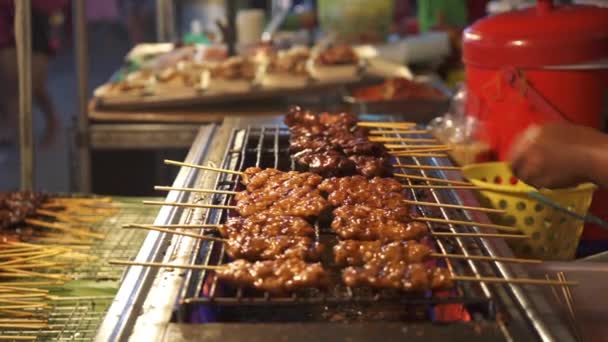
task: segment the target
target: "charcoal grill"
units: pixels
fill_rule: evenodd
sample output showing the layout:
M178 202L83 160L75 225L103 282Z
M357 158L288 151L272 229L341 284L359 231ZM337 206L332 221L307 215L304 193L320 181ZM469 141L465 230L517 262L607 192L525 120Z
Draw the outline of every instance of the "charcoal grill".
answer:
M575 340L562 322L553 322L538 313L547 311L548 305L538 289L529 286L501 285L461 281L453 291L419 295L367 289L352 289L339 284L326 291L310 290L299 292L286 297L277 297L263 292L225 286L216 281L213 271L157 269L134 266L128 270L123 284L97 336L98 341L121 340L130 337L135 340L175 340L206 336L228 340L261 339L273 332L289 339L306 340L313 336L360 340L368 339L370 331L384 331L383 336L389 339L426 336L450 338L521 340ZM289 133L276 117L254 121L243 119L226 120L222 126L207 126L202 128L186 160L190 163L211 164L225 169L242 170L251 166L272 167L284 170L294 169L288 151ZM157 261L178 263L221 264L227 261L222 244L214 241L195 241L190 238L151 231L136 260L144 262ZM499 239L437 237L432 241L438 252L468 255L512 256L508 247ZM524 268L509 264L464 260L442 261L454 274L508 278L527 276ZM230 214L225 210L163 207L154 224L214 224L223 222ZM173 186L239 190L239 176L225 173L204 172L183 168ZM474 196L470 191L444 189L411 190L412 199L454 204L477 205ZM419 215L489 223L484 214L452 209L415 207ZM231 195L201 195L172 191L166 201L182 201L219 204L231 204ZM473 232L492 232L487 229L449 225L430 225L432 231ZM402 158L401 163L436 165L449 165L447 158ZM423 176L458 179L458 174L437 170L420 170ZM317 238L330 243L335 239L323 224L316 224Z

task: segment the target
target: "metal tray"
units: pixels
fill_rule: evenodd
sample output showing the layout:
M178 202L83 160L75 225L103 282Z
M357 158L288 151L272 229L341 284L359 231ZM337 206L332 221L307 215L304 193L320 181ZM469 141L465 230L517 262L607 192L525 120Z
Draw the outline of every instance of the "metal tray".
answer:
M427 123L436 117L443 114L448 110L450 101L452 94L451 90L437 78L425 76L415 77L415 81L428 85L440 91L445 97L436 100L411 98L407 99L383 100L371 101L359 100L353 97L350 92L343 96L342 100L344 104L350 107L350 112L358 114L377 114L381 113L395 116L399 120L403 120L421 123Z

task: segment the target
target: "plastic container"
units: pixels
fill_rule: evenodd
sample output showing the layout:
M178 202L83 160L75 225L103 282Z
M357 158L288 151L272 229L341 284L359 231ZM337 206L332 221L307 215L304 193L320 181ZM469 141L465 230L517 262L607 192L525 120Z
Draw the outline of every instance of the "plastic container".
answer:
M576 219L552 208L546 206L531 198L527 193L533 191L538 191L543 195L579 214L586 215L590 206L593 194L596 186L592 184L582 184L574 188L555 190L539 190L526 184L514 177L508 164L501 162L471 164L463 168L463 175L477 186L491 189L479 191L482 203L488 206L505 210L507 214L490 216L495 222L515 227L530 238L523 240L506 240L518 257L539 258L545 260L573 260L585 222Z
M540 124L561 121L603 129L608 111L608 8L578 5L555 6L551 0L538 0L535 7L480 19L463 33L463 55L468 93L467 104L467 114L478 118L484 122L485 130L479 138L485 140L499 160L505 160L516 137L532 124ZM597 191L591 211L597 216L608 219L607 213L602 207L608 197L608 191ZM589 224L583 239L608 239L608 234Z

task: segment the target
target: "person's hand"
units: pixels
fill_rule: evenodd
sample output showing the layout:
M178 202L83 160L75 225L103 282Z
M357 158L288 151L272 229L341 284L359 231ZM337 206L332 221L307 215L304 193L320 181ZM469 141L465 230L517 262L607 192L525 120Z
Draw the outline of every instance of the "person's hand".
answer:
M598 171L596 167L608 152L604 147L608 146L608 137L596 130L588 127L565 124L547 124L543 126L531 126L515 140L510 153L510 163L516 177L531 185L541 188L559 188L573 186L585 182L603 182L597 179Z

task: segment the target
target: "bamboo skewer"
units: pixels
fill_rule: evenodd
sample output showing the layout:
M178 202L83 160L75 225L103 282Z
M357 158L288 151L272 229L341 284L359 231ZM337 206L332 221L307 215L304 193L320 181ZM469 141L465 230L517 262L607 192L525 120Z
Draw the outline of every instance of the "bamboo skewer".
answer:
M235 191L228 191L211 189L191 188L174 187L164 186L155 186L154 189L158 191L183 191L192 192L209 193L213 193L229 195L234 195L238 193Z
M579 283L575 281L545 280L546 279L523 278L511 278L511 279L495 277L484 277L462 276L451 276L452 280L459 281L485 282L488 283L507 283L520 284L543 285L570 286L575 286Z
M0 340L13 341L11 340L28 341L32 341L37 340L37 336L21 335L0 335Z
M189 207L197 208L220 209L235 209L238 207L234 206L224 205L205 204L185 203L174 202L152 201L143 201L144 206L145 205L157 205L166 206Z
M411 138L389 137L380 137L372 136L374 137L369 137L369 140L373 142L407 142L411 143L418 142L423 143L421 142L427 143L438 142L436 139L432 138Z
M442 189L463 190L469 189L470 190L492 190L491 188L472 185L413 185L406 184L402 185L403 188L416 189L429 189L434 190L434 189L438 190Z
M243 172L225 169L218 168L207 166L193 164L170 160L164 160L164 163L168 165L174 165L188 167L201 169L209 171L213 171L226 173L233 174L241 176L243 175Z
M494 257L488 256L470 255L452 254L432 253L431 255L432 257L454 259L462 259L471 260L488 261L499 262L512 263L516 263L537 264L542 263L542 260L532 259L515 258L505 257Z
M185 232L181 232L169 229L154 227L147 226L143 225L133 224L127 228L138 229L150 230L157 231L172 234L185 236L204 240L224 242L228 241L226 239L197 234Z
M410 153L418 153L439 152L444 152L451 151L451 147L432 147L434 148L429 148L411 149L395 151L390 151L389 153L395 156L402 156L406 155Z
M412 219L416 221L427 222L440 223L458 225L473 226L489 228L492 228L503 231L515 232L519 232L520 230L516 228L497 224L465 221L457 220L452 220L435 218L423 217L415 217Z
M422 206L440 207L451 208L466 210L473 211L477 211L491 213L503 214L506 212L501 209L497 209L481 207L470 206L460 205L429 202L414 201L408 200L404 200L405 203L413 205Z
M185 224L168 224L164 225L148 224L138 224L138 226L154 227L161 228L168 228L191 229L215 229L221 225L219 224L195 224L191 225ZM129 227L135 224L126 224L122 226L124 227L122 228L131 228Z
M417 124L413 122L383 122L377 121L379 122L371 121L363 122L359 121L361 122L357 122L357 126L363 127L382 128L390 128L405 129L413 127L415 127Z
M187 269L208 270L216 270L226 268L226 266L212 265L199 265L179 264L175 264L155 262L140 262L121 260L109 260L108 263L113 265L134 266L158 267L171 268Z
M439 158L445 158L449 157L447 154L443 153L429 153L421 152L423 153L413 152L400 152L397 154L391 153L393 156L398 157L418 157Z
M369 134L375 135L396 134L424 134L429 132L429 131L425 129L417 130L411 129L413 130L403 129L396 129L394 130L371 130L370 129Z
M65 225L57 223L48 222L34 219L26 219L25 222L30 225L35 226L52 229L65 231L75 235L84 236L93 238L98 239L104 239L105 235L99 233L89 232L82 229L75 228L69 227Z
M391 166L395 168L410 169L421 169L426 170L424 169L433 170L446 170L461 171L462 169L461 167L455 166L438 166L424 165L402 164L395 164Z
M476 233L442 232L431 232L431 235L440 237L444 236L449 237L467 237L490 238L494 238L515 239L529 239L528 235L520 234L512 234L490 233Z
M414 144L416 145L408 144L392 144L388 143L383 145L389 149L406 149L427 148L446 147L450 146L448 145L438 143L432 144Z
M394 176L396 177L408 179L419 180L430 182L445 183L449 183L453 185L472 186L474 186L474 184L469 182L453 180L448 179L438 178L419 176L412 175L400 173L395 173Z

